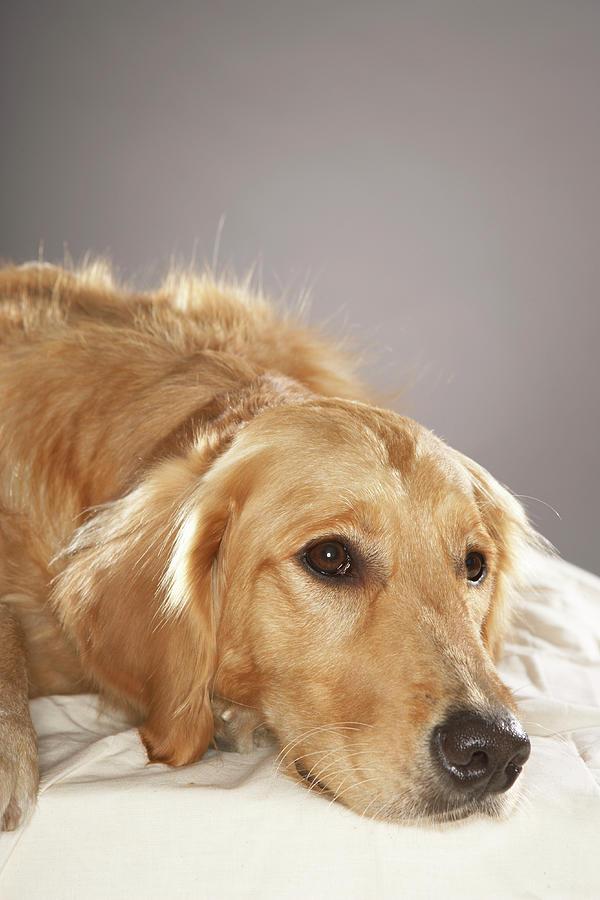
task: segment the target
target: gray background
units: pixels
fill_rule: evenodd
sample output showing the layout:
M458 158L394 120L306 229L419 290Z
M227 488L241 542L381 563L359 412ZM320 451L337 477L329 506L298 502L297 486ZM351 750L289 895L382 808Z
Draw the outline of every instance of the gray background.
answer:
M65 244L76 261L87 251L110 254L121 271L145 284L159 277L171 258L211 260L222 215L219 261L242 274L255 262L267 291L292 297L312 287L312 318L336 333L346 331L369 349L366 371L375 386L399 397L389 404L408 412L484 465L517 493L540 499L526 501L533 520L568 559L599 572L597 444L598 440L600 225L600 2L580 0L499 0L495 2L301 2L40 2L4 0L1 6L0 89L1 114L0 255L20 261L37 256L42 241L46 260L62 260Z

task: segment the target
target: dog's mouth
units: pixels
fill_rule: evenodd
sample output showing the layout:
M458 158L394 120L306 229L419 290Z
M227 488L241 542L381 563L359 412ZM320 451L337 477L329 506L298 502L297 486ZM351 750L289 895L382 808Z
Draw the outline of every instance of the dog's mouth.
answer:
M453 824L473 816L500 818L504 815L504 807L501 797L489 797L459 801L443 800L441 797L413 805L412 813L408 818L404 804L397 801L382 805L378 813L372 817L389 822L403 822L410 821L424 826ZM296 760L294 764L299 776L309 789L336 799L335 792L304 767ZM348 805L342 800L342 805Z
M439 796L424 802L420 814L417 810L414 821L424 824L449 824L473 817L490 818L502 818L511 807L505 795L488 795L482 794L478 797L462 798L454 798Z
M332 794L331 790L324 783L319 780L308 771L303 768L297 760L294 765L301 778L309 784L312 790L317 790L322 793Z

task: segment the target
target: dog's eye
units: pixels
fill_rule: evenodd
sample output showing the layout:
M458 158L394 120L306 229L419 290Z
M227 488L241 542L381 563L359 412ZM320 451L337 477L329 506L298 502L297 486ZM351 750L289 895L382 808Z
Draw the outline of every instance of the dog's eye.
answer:
M326 540L312 546L305 552L304 557L307 564L313 571L326 576L344 576L350 573L352 560L346 547L341 541L333 540Z
M485 556L480 551L472 551L467 556L465 560L465 566L468 580L473 583L476 583L482 581L486 574L487 568Z

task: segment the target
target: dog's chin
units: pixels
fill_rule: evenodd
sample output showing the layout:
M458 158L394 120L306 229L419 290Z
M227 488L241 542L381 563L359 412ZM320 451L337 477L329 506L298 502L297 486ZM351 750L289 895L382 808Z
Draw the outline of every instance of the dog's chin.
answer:
M379 809L379 814L372 817L383 821L423 826L441 826L461 822L468 819L479 818L503 819L509 816L516 804L518 797L518 790L511 790L509 794L494 794L479 798L451 799L440 796L419 801L412 798L408 803L404 798Z
M417 825L422 827L451 825L468 819L479 818L503 819L507 817L515 807L519 793L518 788L513 788L509 793L488 795L480 798L472 797L468 799L447 798L442 795L430 797L416 797L412 794L387 801L365 800L363 804L350 801L348 797L338 797L332 789L305 770L296 762L296 769L302 783L311 791L322 794L361 815L379 821L403 825Z

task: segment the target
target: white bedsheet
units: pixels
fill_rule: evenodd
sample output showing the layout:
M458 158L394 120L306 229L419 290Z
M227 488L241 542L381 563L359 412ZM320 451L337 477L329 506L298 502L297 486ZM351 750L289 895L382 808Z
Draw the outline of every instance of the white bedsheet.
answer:
M274 773L274 751L262 749L249 756L209 753L200 763L178 770L148 764L136 731L116 716L100 715L95 697L51 697L32 702L32 714L39 733L42 781L39 805L29 826L16 833L0 835L0 897L4 900L37 900L139 898L318 898L560 898L600 898L600 580L559 560L537 558L535 586L523 595L500 669L520 700L522 719L532 739L532 755L523 773L524 799L508 821L472 820L442 828L388 825L364 819Z

